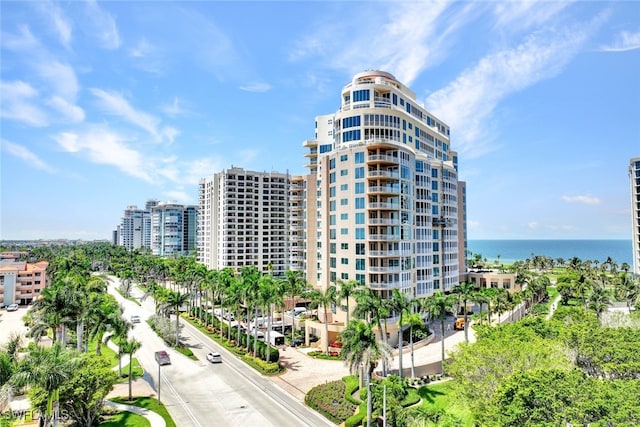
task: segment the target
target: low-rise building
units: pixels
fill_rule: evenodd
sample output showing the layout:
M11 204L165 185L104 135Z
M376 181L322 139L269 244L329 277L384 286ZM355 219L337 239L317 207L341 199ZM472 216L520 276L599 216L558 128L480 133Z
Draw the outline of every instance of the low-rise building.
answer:
M33 263L21 261L14 257L2 256L0 262L0 305L5 306L12 304L18 304L22 305L29 304L40 295L42 291L47 285L48 280L46 273L48 262L44 261Z

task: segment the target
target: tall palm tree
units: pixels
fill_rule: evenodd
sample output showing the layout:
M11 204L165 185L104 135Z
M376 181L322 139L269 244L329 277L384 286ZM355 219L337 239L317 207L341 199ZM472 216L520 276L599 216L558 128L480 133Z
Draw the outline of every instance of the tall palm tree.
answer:
M129 355L129 361L128 384L128 391L129 395L128 397L131 402L132 398L132 384L133 362L133 354L141 348L142 344L134 338L130 338L120 343L120 351L124 354Z
M387 345L376 340L371 324L360 320L352 320L341 333L342 344L341 357L345 362L352 374L357 374L360 378L360 386L362 387L365 381L369 383L378 361L388 359L390 352ZM367 425L370 425L372 411L370 398L368 399L367 408Z
M424 307L429 313L432 318L439 318L441 326L441 370L444 375L445 372L445 367L444 363L445 359L445 319L447 312L452 311L455 305L455 295L445 295L442 291L438 291L424 299Z
M410 333L411 367L411 377L414 378L415 376L414 349L413 332L413 328L417 326L424 326L424 321L422 317L419 313L411 313L406 317L405 322L409 325L410 329Z
M350 280L346 282L339 280L337 281L338 289L338 298L345 299L346 303L346 323L348 326L350 319L350 299L353 295L356 290L360 287L360 282L354 280Z
M17 386L24 386L28 385L41 387L47 394L47 402L45 410L44 426L48 427L53 417L53 425L57 427L58 417L53 408L58 407L59 389L71 376L75 368L79 365L80 361L78 354L69 350L65 350L59 342L48 348L38 346L34 347L26 357L18 365L16 373L12 376L11 381Z
M389 308L398 315L398 338L399 360L399 372L398 377L403 378L403 329L405 317L411 315L413 305L411 300L403 293L397 289L393 289L391 298L389 301Z
M473 282L467 282L465 281L454 287L453 293L457 295L459 299L462 304L464 311L464 322L465 342L469 343L468 332L469 328L468 321L468 314L467 303L472 300L473 294L477 289L477 285Z
M308 285L303 275L302 271L286 269L285 274L285 278L283 280L286 292L286 294L290 296L292 300L292 310L296 307L296 298L306 292ZM291 342L293 342L295 334L295 317L292 311L292 314Z
M328 317L329 306L336 303L337 297L337 292L335 286L329 286L323 291L317 289L312 292L310 296L313 304L317 306L322 306L324 315L325 335L325 353L329 355L328 321L329 315Z
M176 347L180 345L179 331L179 327L180 309L189 299L191 295L181 293L178 291L169 291L167 299L165 304L169 307L173 308L175 312L176 320L176 329L175 333L176 343L175 342Z
M271 352L270 343L271 326L272 308L274 304L277 305L282 303L282 295L277 283L270 272L260 277L259 281L258 298L259 303L264 307L263 313L267 312L267 326L266 339L267 349L266 360L269 361L270 353ZM255 333L257 334L257 323L256 325ZM255 340L255 344L257 347L257 340Z
M607 290L604 286L595 285L592 290L591 294L588 299L588 307L596 313L598 319L600 320L602 314L607 308L611 302L611 298Z

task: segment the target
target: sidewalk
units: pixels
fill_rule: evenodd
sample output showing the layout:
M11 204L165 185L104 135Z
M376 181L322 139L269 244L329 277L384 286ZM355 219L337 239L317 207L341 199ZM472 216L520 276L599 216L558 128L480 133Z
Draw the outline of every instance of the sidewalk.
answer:
M109 401L105 401L105 406L113 407L121 411L126 411L134 413L142 416L146 418L149 422L151 427L166 427L166 424L163 418L158 414L145 408L141 408L136 406L117 403Z

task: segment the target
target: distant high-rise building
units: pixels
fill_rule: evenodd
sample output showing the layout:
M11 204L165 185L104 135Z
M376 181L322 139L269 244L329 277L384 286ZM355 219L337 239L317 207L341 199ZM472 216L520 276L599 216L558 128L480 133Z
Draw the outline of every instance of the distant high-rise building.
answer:
M151 250L153 255L166 257L168 256L187 255L191 252L196 250L196 232L197 210L196 206L185 206L181 204L169 202L160 202L151 207Z
M640 275L640 157L630 159L629 173L631 192L631 209L632 231L633 268L634 273Z
M213 269L221 269L227 267L238 268L254 265L265 272L270 269L274 276L282 275L289 266L289 224L290 218L289 195L292 179L287 173L247 171L241 168L233 167L200 181L199 188L198 251L198 261Z
M129 250L141 248L150 248L150 212L144 209L140 209L134 205L130 205L125 209L119 229L118 238L118 244Z

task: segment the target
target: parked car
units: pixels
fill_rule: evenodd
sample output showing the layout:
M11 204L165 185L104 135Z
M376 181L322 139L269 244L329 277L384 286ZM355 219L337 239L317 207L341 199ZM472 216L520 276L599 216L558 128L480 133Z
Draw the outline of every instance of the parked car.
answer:
M18 304L11 304L6 307L7 312L8 311L17 311L19 307Z
M216 352L209 352L206 357L207 357L207 360L212 363L221 363L222 361L222 359L220 353Z
M131 318L131 322L134 323L140 323L141 321L141 317L138 315L132 315Z
M305 343L305 339L302 337L295 337L291 342L291 346L295 347L306 344Z
M171 364L171 362L169 354L165 351L158 351L156 352L155 353L155 358L158 364L162 366L162 365L166 365Z
M228 321L234 321L235 319L234 313L228 312L223 315L224 319Z

